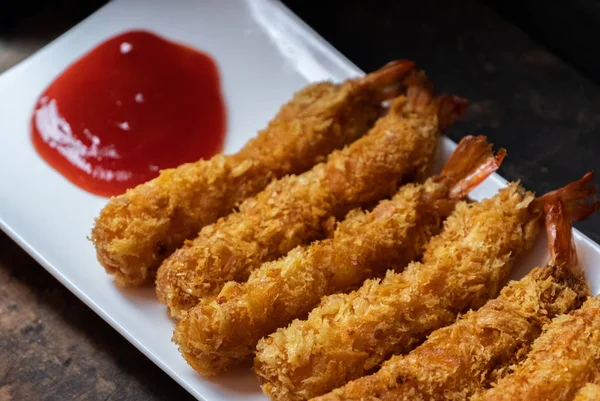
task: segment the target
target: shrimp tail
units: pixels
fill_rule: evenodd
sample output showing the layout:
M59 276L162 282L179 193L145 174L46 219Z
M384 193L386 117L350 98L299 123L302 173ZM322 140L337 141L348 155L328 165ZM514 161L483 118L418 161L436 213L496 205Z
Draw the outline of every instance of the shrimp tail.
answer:
M443 131L455 123L465 112L468 104L467 100L453 95L441 95L434 101L437 112L439 125Z
M545 222L551 259L551 264L556 266L560 265L573 266L577 266L577 255L572 233L572 226L565 207L564 203L560 198L556 198L553 202L544 204L545 216Z
M391 107L392 111L396 108L411 112L415 112L419 114L436 114L438 119L438 123L441 130L445 130L457 121L463 115L466 110L467 104L467 100L453 95L442 95L434 98L432 85L423 71L418 70L414 70L407 75L403 83L406 87L406 96L404 100L396 102Z
M399 81L402 82L407 75L410 76L415 67L415 62L408 60L396 60L386 64L379 69L365 76L359 80L359 83L364 86L371 87L382 87Z
M421 114L437 114L439 126L441 130L445 130L460 118L465 111L467 106L467 100L453 95L444 95L434 98L433 86L431 82L427 77L424 71L415 69L411 61L403 60L389 63L380 70L362 79L367 83L371 82L373 79L378 80L387 81L389 76L393 76L403 90L397 93L399 95L405 91L406 95L392 103L390 110L392 112L400 112L401 110Z
M554 204L558 198L564 203L565 210L570 222L579 221L585 219L598 210L600 203L597 196L597 187L593 185L594 173L588 172L580 179L554 191L548 193L536 199L532 202L531 207L542 212L546 204Z
M460 199L464 197L474 188L499 168L507 152L502 148L494 155L492 145L488 143L486 136L474 136L468 135L461 140L439 176L440 181L444 182L449 188L449 197L452 199Z
M569 288L573 289L579 300L579 306L583 303L588 295L590 295L590 290L585 279L583 269L578 265L578 261L576 248L572 233L572 225L564 202L560 198L556 198L551 202L544 204L545 220L548 246L550 253L550 259L548 266L554 279Z
M403 83L406 87L406 105L409 111L413 111L422 114L427 112L430 108L434 107L434 103L433 86L427 77L424 71L420 70L415 70L408 74Z
M409 60L396 60L386 64L378 70L365 76L358 81L360 86L373 90L378 100L382 102L389 99L394 98L401 94L407 88L407 81L414 71L415 63Z

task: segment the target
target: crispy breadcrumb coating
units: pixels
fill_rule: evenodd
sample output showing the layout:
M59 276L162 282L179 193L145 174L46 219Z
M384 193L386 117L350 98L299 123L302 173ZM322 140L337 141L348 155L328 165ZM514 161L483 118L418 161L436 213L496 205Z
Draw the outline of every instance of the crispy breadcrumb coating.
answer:
M388 272L384 280L369 280L356 292L325 297L306 320L295 320L291 325L272 334L258 343L254 367L266 394L277 400L304 400L324 394L352 380L367 374L393 354L407 352L425 339L428 333L453 321L459 312L481 306L488 298L496 295L518 255L530 247L540 227L539 212L529 207L535 197L517 184L511 184L497 195L480 203L460 203L444 224L444 231L429 242L421 263L411 263L403 273Z
M526 359L517 366L514 372L501 379L491 389L472 397L473 401L525 400L532 401L563 401L571 400L580 387L600 375L600 298L594 297L587 300L580 309L555 319L546 327L544 332L534 343Z
M368 278L383 275L388 267L395 267L397 271L421 255L423 246L441 229L442 221L453 209L457 201L449 195L456 188L461 191L458 195L462 197L497 169L504 155L503 149L495 159L484 137L467 136L462 140L440 176L430 179L423 185L406 184L391 200L383 200L370 214L355 209L338 226L332 238L294 249L286 257L274 262L266 263L252 273L246 283L228 282L216 299L202 302L190 310L184 319L177 324L174 339L187 361L201 374L215 374L251 357L259 339L297 318L305 317L324 295L351 290Z
M502 291L499 297L488 302L478 310L469 312L452 325L434 331L425 342L407 355L397 355L388 360L377 373L353 381L315 400L324 401L359 400L421 400L458 401L465 400L504 373L510 364L515 362L528 351L531 344L540 334L543 327L555 317L579 307L589 294L589 289L582 275L577 273L575 252L571 245L571 226L561 203L557 203L546 216L547 233L560 235L567 240L556 241L551 234L549 243L554 259L544 268L536 268L521 280L509 283Z
M576 395L573 401L596 401L600 400L600 385L593 383L588 383L582 387Z
M598 202L588 203L589 197L595 196L596 190L592 187L593 173L588 173L582 179L534 200L532 194L513 183L492 198L473 204L460 203L444 225L444 231L429 242L421 263L413 263L401 274L389 272L383 281L369 280L356 292L325 297L304 322L299 320L258 342L255 368L266 394L278 400L297 400L315 397L368 373L392 354L406 352L423 340L430 331L452 322L457 313L477 307L495 295L518 255L530 247L541 225L544 204L562 200L571 221L580 220L598 209Z
M151 282L161 262L183 244L184 240L196 236L202 227L229 213L245 199L261 191L274 179L303 172L320 162L333 150L341 148L359 138L375 121L380 113L382 100L394 96L394 90L405 75L413 69L414 63L407 61L397 61L363 78L349 80L339 85L327 82L312 84L295 94L292 100L284 106L266 128L234 155L218 155L209 160L203 160L162 171L159 177L129 190L125 194L112 198L101 212L92 231L91 238L96 247L98 259L108 272L116 276L117 284L136 285Z
M280 257L295 247L322 237L325 223L332 218L341 218L353 208L368 204L392 194L400 183L424 174L431 161L440 129L439 119L448 119L448 116L438 117L438 112L456 117L464 108L464 102L453 97L442 97L432 101L429 91L419 87L409 89L407 97L401 96L394 101L388 114L377 121L369 133L343 150L333 152L326 162L299 176L289 176L272 183L262 192L242 203L239 213L234 213L203 229L195 240L189 241L163 262L157 276L157 293L160 301L167 304L173 316L179 316L186 310L196 305L201 298L217 295L227 281L243 282L247 280L251 272L263 263Z

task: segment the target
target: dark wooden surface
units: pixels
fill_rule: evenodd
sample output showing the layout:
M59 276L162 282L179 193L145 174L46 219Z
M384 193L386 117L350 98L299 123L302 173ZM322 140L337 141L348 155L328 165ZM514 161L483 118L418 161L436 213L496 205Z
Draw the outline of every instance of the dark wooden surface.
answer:
M529 188L542 192L564 184L590 170L599 170L600 160L596 155L600 148L600 88L567 63L562 61L487 7L475 2L451 2L433 1L381 2L347 1L320 2L319 7L297 0L285 2L330 42L364 70L372 70L394 58L413 58L427 71L439 89L471 99L471 107L465 119L451 130L450 136L457 141L465 132L486 134L496 145L507 147L508 155L500 173L509 179L520 179ZM188 400L189 395L63 287L4 234L0 234L0 400ZM13 25L10 31L0 34L0 71L14 64L61 33L76 21L62 13L45 11L32 18ZM600 241L600 217L595 217L577 226L595 240Z

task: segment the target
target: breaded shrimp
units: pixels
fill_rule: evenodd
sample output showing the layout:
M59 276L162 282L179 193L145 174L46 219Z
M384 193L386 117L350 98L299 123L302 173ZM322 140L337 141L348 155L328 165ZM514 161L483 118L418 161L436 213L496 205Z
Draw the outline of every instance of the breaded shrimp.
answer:
M361 400L415 400L461 401L481 390L506 371L509 365L517 361L520 356L525 355L534 339L540 335L543 327L555 317L579 307L589 294L589 289L582 274L576 268L577 259L571 240L572 228L561 200L557 200L546 215L546 225L552 258L546 268L536 268L521 280L509 283L501 292L499 297L488 302L479 310L469 312L452 325L434 331L425 342L407 355L397 355L388 360L377 373L353 381L315 400L324 401ZM587 214L595 209L595 204L582 206Z
M577 393L573 401L596 401L600 400L600 385L593 383L588 383L582 387Z
M443 219L452 211L457 201L498 168L505 154L503 149L496 158L484 137L466 136L459 144L440 176L428 180L423 184L407 184L390 200L383 200L370 214L355 209L338 225L333 237L304 247L297 247L282 259L264 264L253 272L246 283L228 282L215 300L201 302L189 311L177 325L173 339L190 365L203 374L216 374L239 362L250 359L259 339L297 318L305 317L324 295L352 290L366 279L383 275L388 267L395 267L399 270L412 260L420 258L423 246L441 229Z
M215 156L209 160L203 160L162 171L159 177L129 190L125 194L112 198L101 212L92 231L91 238L96 247L98 259L108 272L116 276L117 284L138 285L152 281L161 262L183 244L184 240L195 237L203 226L213 223L220 217L228 214L244 200L260 192L273 180L289 174L302 173L325 159L330 152L353 142L369 129L381 113L381 101L397 96L402 79L415 68L413 62L403 60L391 63L364 78L352 79L338 85L328 82L313 84L296 93L291 101L284 105L269 125L236 154Z
M429 242L421 263L413 262L400 274L389 271L383 280L367 280L360 289L349 294L338 294L325 297L305 320L299 320L259 341L254 365L265 393L276 400L303 400L324 394L350 381L369 373L393 354L407 352L423 341L431 331L452 323L458 313L481 306L488 299L497 295L515 260L522 252L530 248L542 224L543 206L534 200L534 195L513 182L493 198L470 204L461 201L444 224L444 231ZM576 186L585 188L591 178L587 176ZM564 194L563 189L552 196Z
M197 304L199 299L217 295L227 281L243 282L247 280L251 272L263 263L280 257L295 247L324 236L324 224L332 218L341 218L353 208L369 204L394 193L399 184L423 175L433 156L441 121L449 123L464 110L464 101L448 96L433 100L429 91L420 86L409 88L407 97L401 96L394 100L388 114L380 119L366 135L343 150L332 153L326 162L299 176L289 176L271 183L263 192L241 204L240 213L234 213L203 229L195 240L189 241L162 264L157 275L157 293L160 301L167 304L173 316L180 316L182 312Z
M580 309L555 319L546 327L544 332L534 343L526 359L517 366L514 372L501 379L490 389L473 397L473 401L525 400L532 401L564 401L571 400L579 389L588 382L600 375L600 297L588 298Z

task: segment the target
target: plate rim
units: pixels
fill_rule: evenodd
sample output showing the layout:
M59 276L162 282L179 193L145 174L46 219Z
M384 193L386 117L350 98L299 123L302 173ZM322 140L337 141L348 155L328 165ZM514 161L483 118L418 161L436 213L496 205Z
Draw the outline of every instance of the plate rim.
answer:
M0 228L4 233L73 294L134 346L144 355L193 396L200 400L208 401L206 397L198 392L193 384L189 382L155 354L123 326L116 321L112 316L51 263L10 225L0 216ZM364 72L353 63L284 4L276 0L249 0L263 2L271 7L275 7L308 39L322 50L329 57L348 72L348 76L364 75ZM44 52L47 48L71 33L76 28L110 5L120 1L111 1L101 7L93 13L23 60L0 73L0 80L5 79L13 71L20 68L25 68ZM600 245L574 227L573 232L577 242L581 242L592 249L600 259ZM507 180L495 172L488 180L494 180L499 187L506 187ZM457 144L447 137L443 135L444 146L452 150Z

